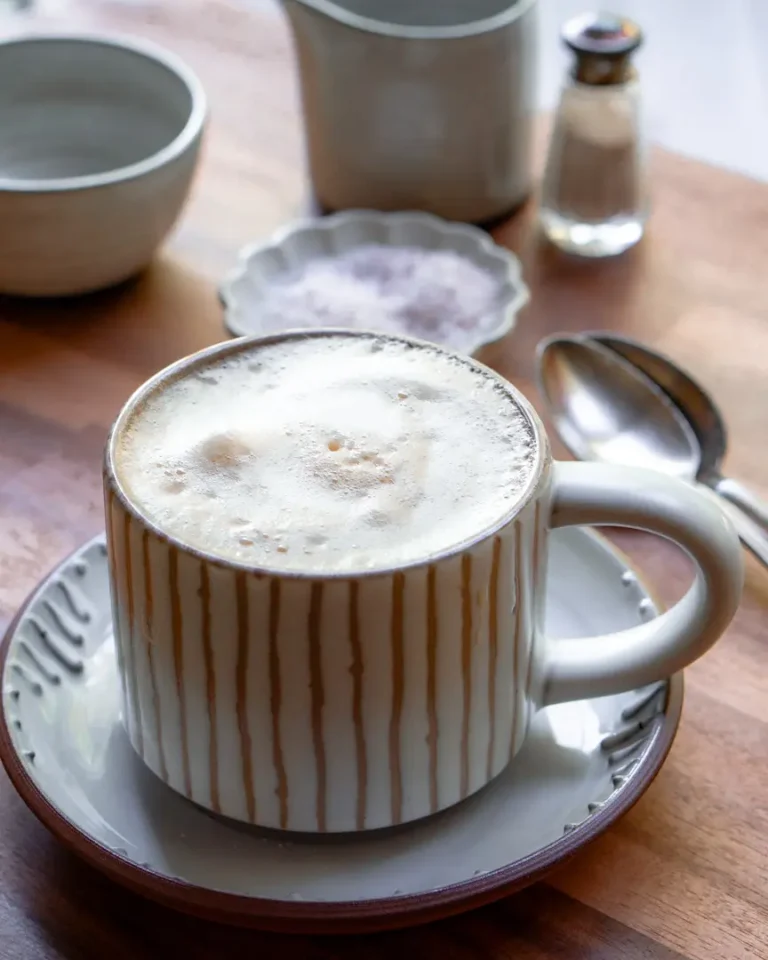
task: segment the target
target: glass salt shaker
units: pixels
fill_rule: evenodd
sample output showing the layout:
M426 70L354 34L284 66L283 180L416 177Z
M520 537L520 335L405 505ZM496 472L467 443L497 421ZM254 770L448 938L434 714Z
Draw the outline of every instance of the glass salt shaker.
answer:
M566 79L554 125L542 189L540 213L541 226L549 240L564 251L588 257L604 257L618 254L640 241L648 211L645 172L645 151L641 133L639 85L631 56L643 40L639 27L628 19L608 14L585 14L568 21L562 31L563 42L576 54L576 63Z

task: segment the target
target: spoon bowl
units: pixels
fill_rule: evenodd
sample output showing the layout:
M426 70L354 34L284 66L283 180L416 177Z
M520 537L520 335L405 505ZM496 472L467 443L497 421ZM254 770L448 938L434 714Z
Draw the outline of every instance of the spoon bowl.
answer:
M721 475L720 466L726 447L726 430L716 406L703 389L668 359L630 340L600 333L577 336L554 336L541 342L537 350L539 390L549 406L555 429L574 456L580 459L649 467L699 484L716 494L744 544L768 567L768 509L757 497L740 484Z
M548 404L557 432L576 458L637 466L653 466L663 472L685 479L693 479L698 472L700 456L696 438L689 425L666 395L640 371L605 347L584 338L557 336L543 341L537 350L539 387Z
M661 388L680 411L695 435L700 451L699 479L720 474L720 466L727 449L727 431L720 412L711 396L685 371L667 357L631 339L604 332L586 334L591 340L615 352L635 367Z

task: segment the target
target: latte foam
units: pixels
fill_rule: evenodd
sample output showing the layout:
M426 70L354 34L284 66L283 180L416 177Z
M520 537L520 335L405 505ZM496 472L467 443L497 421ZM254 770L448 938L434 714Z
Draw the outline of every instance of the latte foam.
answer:
M252 345L195 367L150 392L131 410L112 448L118 480L142 513L162 530L186 544L223 558L278 570L325 573L368 571L424 560L476 536L508 514L523 493L536 461L536 439L528 418L497 379L471 363L429 347L373 335L337 333Z

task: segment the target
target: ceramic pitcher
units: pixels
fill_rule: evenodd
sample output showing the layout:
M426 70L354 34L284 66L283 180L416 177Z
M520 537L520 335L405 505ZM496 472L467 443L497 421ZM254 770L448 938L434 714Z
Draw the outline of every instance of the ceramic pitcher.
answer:
M537 0L283 0L293 29L298 60L311 179L318 204L327 211L355 208L426 210L448 219L487 223L510 212L525 200L531 188L531 143L535 96Z

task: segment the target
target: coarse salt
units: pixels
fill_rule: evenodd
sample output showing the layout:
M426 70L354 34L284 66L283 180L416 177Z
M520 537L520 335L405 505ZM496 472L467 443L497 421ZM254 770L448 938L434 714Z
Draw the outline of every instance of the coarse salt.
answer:
M336 256L311 260L298 271L268 285L258 307L262 329L273 330L326 326L363 329L414 336L462 350L475 348L482 338L499 326L501 306L499 284L492 274L456 252L378 245L365 245Z

